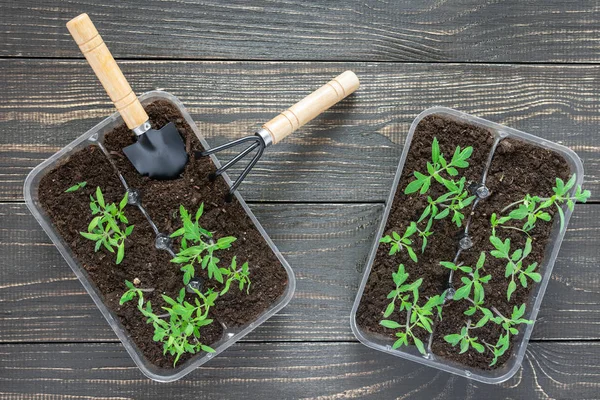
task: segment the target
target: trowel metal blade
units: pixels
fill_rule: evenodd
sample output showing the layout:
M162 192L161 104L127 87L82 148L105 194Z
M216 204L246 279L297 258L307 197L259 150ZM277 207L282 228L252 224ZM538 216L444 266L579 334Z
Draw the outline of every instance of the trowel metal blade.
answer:
M182 138L173 123L169 123L159 130L150 129L138 138L137 142L123 149L125 154L140 174L148 176L155 179L174 179L178 177L183 170L188 160L188 156Z

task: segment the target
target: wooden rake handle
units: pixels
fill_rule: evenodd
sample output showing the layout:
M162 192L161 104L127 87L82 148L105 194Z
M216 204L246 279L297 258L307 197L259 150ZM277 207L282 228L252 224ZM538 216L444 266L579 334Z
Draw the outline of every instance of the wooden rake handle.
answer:
M111 99L113 103L130 129L138 128L148 120L148 116L142 106L107 47L102 38L99 34L89 16L84 13L72 19L66 24L69 31Z
M360 83L358 77L351 71L346 71L335 78L303 99L262 126L262 128L271 135L274 145L316 117L320 114L352 93L358 88Z

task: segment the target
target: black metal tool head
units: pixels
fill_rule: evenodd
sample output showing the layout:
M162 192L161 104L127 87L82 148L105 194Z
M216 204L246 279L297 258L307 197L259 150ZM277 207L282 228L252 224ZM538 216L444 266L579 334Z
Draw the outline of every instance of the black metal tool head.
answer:
M255 133L255 135L242 138L216 147L209 150L195 153L196 157L204 157L241 144L251 143L248 147L230 160L209 176L210 181L214 180L228 169L253 151L257 149L256 153L238 177L231 186L225 201L230 202L233 198L235 191L261 157L267 145L261 135Z
M137 142L123 149L125 154L140 174L148 176L155 179L174 179L178 177L183 170L188 160L188 156L182 138L173 123L169 123L162 128L158 130L151 129L139 136Z

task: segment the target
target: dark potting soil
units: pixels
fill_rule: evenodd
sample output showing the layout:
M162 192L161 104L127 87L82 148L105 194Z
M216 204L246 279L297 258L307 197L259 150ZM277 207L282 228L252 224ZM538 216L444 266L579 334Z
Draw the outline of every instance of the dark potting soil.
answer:
M140 176L124 155L121 149L135 141L134 134L123 125L106 134L104 144L128 185L141 193L143 206L161 232L169 234L182 226L178 213L180 203L192 213L204 202L204 212L199 224L214 233L215 238L233 236L237 238L230 249L219 251L218 256L222 266L229 265L235 255L239 266L245 261L249 262L251 286L248 294L233 285L229 292L218 299L210 313L213 323L201 329L202 342L208 345L218 342L223 334L223 326L230 327L242 326L255 320L283 294L288 283L286 271L242 207L236 199L229 203L224 200L228 187L222 177L210 183L208 175L216 169L210 158L195 159L194 150L203 150L200 142L176 107L169 102L160 100L145 107L154 128L159 128L170 122L174 122L183 138L190 158L187 166L178 179L167 181L159 181ZM115 255L103 250L94 253L94 243L82 237L79 232L86 231L91 218L89 198L99 186L107 202L120 202L125 192L116 172L99 147L90 146L73 154L42 178L39 188L40 201L58 231L101 294L108 307L119 319L135 343L150 363L162 368L173 368L174 357L163 354L163 344L153 341L153 328L139 312L134 301L119 306L119 299L126 289L123 281L139 279L141 288L155 288L153 292L145 294L145 299L151 301L156 313L165 304L160 295L165 294L175 298L183 286L182 273L166 251L155 249L155 232L137 207L129 205L124 208L130 223L135 226L125 245L125 256L121 264L115 265ZM196 275L204 280L204 288L213 287L220 290L222 285L209 279L205 270L197 268ZM65 189L81 181L87 181L86 187L75 192L65 193ZM178 367L194 356L187 353L179 359ZM193 296L188 294L186 299L193 302Z
M491 230L489 220L493 212L499 213L506 205L523 197L526 193L543 196L551 195L556 177L567 180L571 172L567 163L560 154L509 137L498 144L487 174L486 185L492 194L475 208L469 230L474 245L471 249L461 252L458 261L474 267L481 252L486 251L485 271L494 277L485 287L486 306L494 305L503 315L511 316L513 306L528 302L532 284L525 288L518 285L509 302L506 297L508 281L504 276L505 264L489 255ZM394 287L391 275L401 262L409 274L408 283L423 277L420 295L426 298L440 293L447 288L448 270L439 265L439 261L452 261L456 255L458 238L465 226L459 228L447 218L434 223L428 246L423 255L417 250L419 261L416 265L403 250L392 257L388 255L389 245L380 245L357 313L357 323L362 329L395 340L395 331L379 325L388 301L387 295ZM404 195L404 188L413 179L413 171L426 171L425 164L431 157L431 145L433 137L437 137L442 152L448 160L456 147L474 146L469 168L459 170L459 176L465 176L470 182L479 182L493 144L492 133L475 126L436 115L424 118L416 128L386 225L384 235L394 231L402 234L411 221L416 221L427 203L420 195ZM467 301L447 301L443 308L441 321L435 322L432 346L433 353L469 367L483 370L499 368L511 357L512 349L508 350L493 367L488 366L493 358L488 352L480 354L472 350L459 355L459 346L453 347L442 338L446 335L459 332L469 318L463 314L468 307ZM541 266L552 228L552 223L539 222L531 233L534 238L532 254L526 260L528 264L537 261ZM489 323L482 328L471 331L481 340L495 344L502 330L497 324ZM503 229L497 234L502 238L511 237L511 249L524 248L526 235L511 229ZM389 318L404 325L407 313L395 311ZM455 273L453 279L454 288L460 287L461 273ZM427 340L430 334L419 328L418 335L422 340ZM434 198L438 195L441 184L430 189ZM421 241L416 239L412 248L420 249ZM467 217L470 211L464 210Z

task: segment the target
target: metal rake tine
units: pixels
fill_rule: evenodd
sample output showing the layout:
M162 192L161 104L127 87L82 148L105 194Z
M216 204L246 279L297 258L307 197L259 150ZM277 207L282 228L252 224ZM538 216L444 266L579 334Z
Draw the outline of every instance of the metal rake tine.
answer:
M222 145L200 152L200 156L206 156L238 145L249 141L258 141L258 138L255 136L247 136L249 137L244 137L231 142L226 143Z
M245 178L253 167L258 161L264 152L265 146L260 146L257 153L245 168L239 176L232 185L227 196L226 200L229 201L233 200L234 193L237 189L237 188Z
M255 149L260 146L260 142L255 142L224 165L222 166L209 176L210 179L214 179L220 175L244 157Z

